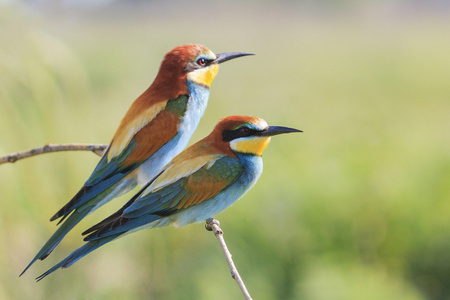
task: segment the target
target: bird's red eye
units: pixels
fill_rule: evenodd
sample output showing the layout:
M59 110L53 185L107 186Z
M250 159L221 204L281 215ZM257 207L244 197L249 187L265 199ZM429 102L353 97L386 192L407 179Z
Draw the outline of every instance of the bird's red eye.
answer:
M243 126L240 130L242 134L248 134L250 130L248 129L250 128L244 127Z
M197 61L197 62L200 66L204 66L206 63L206 62L205 58L199 58Z

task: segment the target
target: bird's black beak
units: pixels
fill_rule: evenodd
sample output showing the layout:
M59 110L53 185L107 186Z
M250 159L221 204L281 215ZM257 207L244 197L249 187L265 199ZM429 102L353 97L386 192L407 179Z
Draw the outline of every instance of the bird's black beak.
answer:
M226 53L221 53L216 55L216 59L212 62L219 64L232 59L244 56L252 55L256 55L252 53L238 52L228 52Z
M263 131L258 134L260 136L270 136L287 133L298 132L303 132L303 131L296 129L287 127L275 126L270 126L265 130Z

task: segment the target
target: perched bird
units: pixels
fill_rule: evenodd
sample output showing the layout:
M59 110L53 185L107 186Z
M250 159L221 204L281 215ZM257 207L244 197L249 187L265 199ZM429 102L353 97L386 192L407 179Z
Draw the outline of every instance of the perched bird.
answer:
M59 268L67 268L86 255L103 245L111 241L127 234L141 229L165 226L171 224L181 227L194 222L201 222L220 213L244 195L256 183L263 170L262 153L273 135L301 131L293 128L270 126L263 119L246 116L233 116L222 119L216 126L210 135L185 150L168 163L158 175L150 181L118 211L101 222L84 232L86 244L73 252L59 263L36 279L39 281Z
M220 63L252 53L234 52L222 53L216 55L204 46L195 44L176 47L165 55L156 78L149 88L135 100L125 115L100 161L91 175L76 195L49 220L52 221L61 218L58 224L65 220L24 270L21 275L38 259L42 260L46 258L70 230L84 217L107 202L135 187L137 183L143 185L156 175L168 162L185 148L192 134L195 130L205 110L209 96L209 88L218 71Z

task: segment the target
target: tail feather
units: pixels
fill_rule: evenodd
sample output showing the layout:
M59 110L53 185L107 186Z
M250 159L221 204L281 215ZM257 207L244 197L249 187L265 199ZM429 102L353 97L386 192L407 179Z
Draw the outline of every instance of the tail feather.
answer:
M63 222L69 215L69 214L62 216L62 218L58 221L57 226ZM50 219L50 221L53 221L53 219Z
M48 256L74 226L80 222L90 211L89 208L88 210L74 211L68 218L56 231L39 251L36 255L28 265L19 276L22 276L28 269L32 264L38 260L44 260Z
M62 217L58 224L62 222L72 211L80 208L86 205L86 203L91 202L94 198L96 203L101 202L105 203L127 192L136 186L137 183L135 178L131 177L127 179L123 178L136 167L134 165L122 170L119 173L108 176L97 183L83 186L79 191L70 201L51 217L50 222Z
M122 235L116 235L114 236L110 236L102 239L89 242L85 244L70 254L64 259L60 262L38 277L36 279L37 282L41 280L58 269L59 268L65 269L69 267L82 258L93 251L107 243L117 238Z
M88 186L84 185L72 199L57 212L50 218L50 221L53 221L61 217L63 218L58 222L58 224L62 222L76 207L74 207L75 205L76 204L80 202L81 198L85 197L91 188L92 190L92 186Z
M25 269L20 275L24 274L27 269L38 259L42 260L46 258L67 234L70 230L80 222L87 215L99 207L133 188L137 184L131 180L124 180L119 185L113 186L89 200L89 203L84 203L82 207L78 207L70 214L56 215L52 217L52 220L62 217L58 224L58 225L63 222L56 231L41 249Z

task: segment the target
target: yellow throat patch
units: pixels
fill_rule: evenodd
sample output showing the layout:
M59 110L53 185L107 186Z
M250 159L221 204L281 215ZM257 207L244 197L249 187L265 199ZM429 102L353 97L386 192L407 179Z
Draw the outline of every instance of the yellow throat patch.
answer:
M231 141L230 144L231 149L237 152L252 154L254 155L261 156L264 150L267 146L269 143L271 139L270 137L254 137L250 138L242 138Z
M211 84L217 74L219 69L219 65L217 64L213 64L209 66L209 67L197 70L189 73L188 75L188 79L193 82L197 84L204 85L208 87L210 87Z

